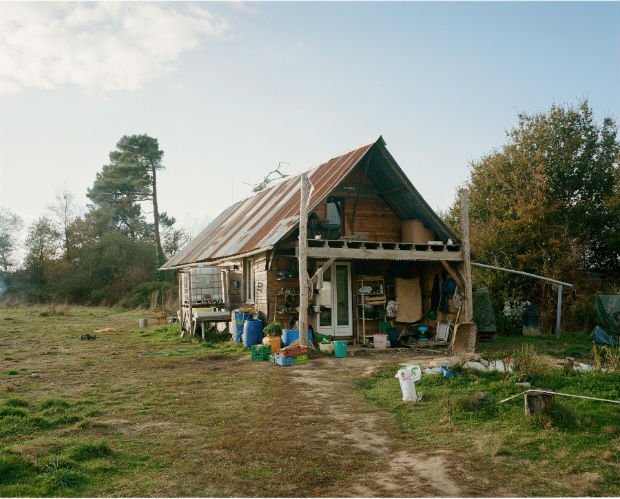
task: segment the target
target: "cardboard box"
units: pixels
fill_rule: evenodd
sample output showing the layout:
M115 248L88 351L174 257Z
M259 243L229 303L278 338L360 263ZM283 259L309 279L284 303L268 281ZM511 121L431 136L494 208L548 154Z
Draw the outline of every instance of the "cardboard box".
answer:
M434 232L431 229L427 228L421 220L417 219L418 220L411 220L403 221L401 225L402 238L402 242L421 244L425 244L429 241L433 241L436 237Z

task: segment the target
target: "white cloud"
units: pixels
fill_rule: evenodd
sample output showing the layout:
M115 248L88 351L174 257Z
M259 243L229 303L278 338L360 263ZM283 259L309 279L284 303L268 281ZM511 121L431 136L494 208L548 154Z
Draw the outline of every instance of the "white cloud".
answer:
M84 3L4 3L0 4L0 95L20 92L26 88L51 89L66 85L72 85L94 93L139 89L144 83L171 71L181 54L197 47L209 36L218 37L225 35L229 28L225 20L217 18L199 4L168 4L139 2L125 3L112 2Z

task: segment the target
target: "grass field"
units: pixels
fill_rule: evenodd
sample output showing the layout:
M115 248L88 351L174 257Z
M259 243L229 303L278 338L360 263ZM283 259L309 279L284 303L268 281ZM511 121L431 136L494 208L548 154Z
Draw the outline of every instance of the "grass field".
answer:
M34 308L0 309L0 496L378 496L449 495L476 496L523 495L620 495L620 413L617 406L559 399L551 417L527 421L519 400L499 406L493 402L520 390L508 375L459 372L457 378L427 377L418 385L425 398L417 405L403 403L394 373L400 362L413 360L408 352L341 359L317 357L304 366L281 368L265 362L250 362L248 352L217 337L206 343L180 338L175 326L136 327L145 313L97 308ZM575 375L536 373L530 380L558 390L619 399L620 376L610 373ZM555 347L562 356L576 347L587 357L587 341L567 338L565 345L539 343L547 355ZM483 347L500 356L523 340L501 340ZM470 393L486 391L488 399L479 403ZM81 341L81 334L96 334L96 340ZM110 326L115 332L92 332Z

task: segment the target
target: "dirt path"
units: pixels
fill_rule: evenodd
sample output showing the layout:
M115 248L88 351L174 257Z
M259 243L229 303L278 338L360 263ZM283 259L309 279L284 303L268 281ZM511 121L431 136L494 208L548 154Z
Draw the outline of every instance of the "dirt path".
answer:
M353 384L352 379L359 375L368 374L382 365L392 365L402 361L413 362L412 356L384 355L338 359L333 358L315 359L307 366L297 368L291 380L304 386L302 392L311 404L320 407L325 429L319 432L319 438L325 439L327 451L334 441L365 453L378 463L377 471L369 475L360 476L343 495L358 497L410 497L431 496L454 497L489 495L503 495L466 472L458 462L458 457L440 449L430 449L424 452L416 451L406 442L400 441L396 422L393 417L370 406Z

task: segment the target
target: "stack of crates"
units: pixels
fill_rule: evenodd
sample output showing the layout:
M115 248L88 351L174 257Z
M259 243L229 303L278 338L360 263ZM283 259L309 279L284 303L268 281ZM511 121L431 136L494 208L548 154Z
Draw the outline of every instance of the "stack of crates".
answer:
M269 361L271 353L271 345L253 345L251 348L251 357L252 361Z

